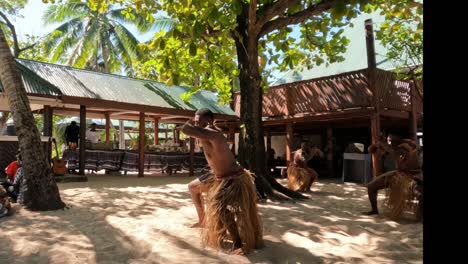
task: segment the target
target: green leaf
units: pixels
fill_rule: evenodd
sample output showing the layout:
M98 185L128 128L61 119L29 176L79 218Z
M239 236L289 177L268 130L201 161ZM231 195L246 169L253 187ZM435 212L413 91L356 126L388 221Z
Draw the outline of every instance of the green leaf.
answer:
M203 25L198 21L196 21L194 25L193 30L194 37L200 37L203 32Z
M241 14L242 12L242 4L240 0L233 0L232 5L232 9L234 14L237 15Z
M197 52L197 47L194 42L191 42L189 48L189 52L191 56L196 56Z

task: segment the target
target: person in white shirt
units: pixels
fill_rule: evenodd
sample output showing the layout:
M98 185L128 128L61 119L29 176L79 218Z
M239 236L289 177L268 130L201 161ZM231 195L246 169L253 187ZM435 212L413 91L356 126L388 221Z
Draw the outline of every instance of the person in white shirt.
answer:
M96 124L94 123L93 122L90 126L90 130L89 128L86 132L86 140L88 140L93 143L97 143L99 140L99 133L96 129Z

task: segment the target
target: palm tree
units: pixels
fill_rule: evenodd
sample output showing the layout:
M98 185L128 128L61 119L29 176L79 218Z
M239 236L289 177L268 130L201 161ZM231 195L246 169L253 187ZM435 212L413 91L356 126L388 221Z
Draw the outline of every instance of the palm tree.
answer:
M24 195L24 203L26 207L32 210L54 210L64 208L65 204L61 200L59 191L50 166L47 162L45 154L41 146L40 134L36 126L27 95L20 74L13 56L9 47L2 29L0 27L0 69L0 81L6 94L16 128L21 154L23 158L24 178L26 182L26 187Z
M122 69L131 74L132 64L140 55L137 47L138 41L134 35L128 30L124 24L134 24L141 34L155 28L155 24L146 20L145 17L133 11L128 12L127 10L122 8L118 9L112 7L103 13L98 10L92 10L88 5L87 1L75 0L69 0L60 4L52 5L44 12L43 19L46 24L50 24L60 22L64 22L51 33L50 33L46 41L46 46L50 54L50 61L65 63L71 66L103 71L107 73L121 71Z

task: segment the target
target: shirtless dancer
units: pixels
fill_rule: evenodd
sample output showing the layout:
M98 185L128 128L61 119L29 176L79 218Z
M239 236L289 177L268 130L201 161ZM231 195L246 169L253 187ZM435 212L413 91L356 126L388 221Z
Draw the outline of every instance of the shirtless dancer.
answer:
M390 171L382 174L373 179L367 186L368 190L368 195L371 206L371 211L365 212L362 214L369 215L380 214L377 205L377 195L379 190L389 188L392 182L397 175L397 173L404 173L409 176L418 183L422 183L422 178L421 167L418 155L418 147L414 141L407 139L402 139L396 135L390 134L387 138L387 143L379 142L370 146L369 149L369 153L374 153L377 155L382 155L386 153L390 154L395 162L397 170ZM420 200L420 205L422 204L422 200Z
M252 175L238 164L228 145L227 140L222 133L215 128L213 124L214 119L213 114L209 109L199 109L195 114L193 125L191 119L179 128L184 134L198 139L203 147L204 154L211 169L211 173L205 174L189 183L188 187L198 215L199 221L192 227L204 227L203 240L205 244L217 248L222 248L225 241L228 237L232 238L233 244L232 251L236 254L245 254L252 249L263 245L261 220L258 214L256 202L257 200L255 187ZM207 192L206 213L202 200L202 192Z
M312 184L318 177L318 173L307 165L308 161L313 157L312 149L306 143L302 143L301 148L295 151L294 158L288 169L288 188L294 191L305 192L309 192Z

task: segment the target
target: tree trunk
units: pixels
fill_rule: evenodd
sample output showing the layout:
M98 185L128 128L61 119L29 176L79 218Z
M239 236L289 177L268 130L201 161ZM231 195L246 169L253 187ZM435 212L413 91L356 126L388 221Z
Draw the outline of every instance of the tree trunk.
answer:
M238 157L239 161L242 165L255 173L256 177L256 187L262 198L271 197L280 198L274 193L273 189L293 198L307 198L301 194L290 190L277 182L267 171L265 155L264 136L262 124L262 119L263 91L261 87L261 79L258 62L258 38L252 34L248 34L247 26L248 20L245 12L237 17L238 27L236 30L238 34L235 38L238 61L240 71L239 75L241 100L240 111L241 127L239 137L239 153Z
M109 60L109 53L108 48L106 42L107 39L105 38L107 34L102 34L101 46L102 48L102 53L104 64L104 72L106 73L110 73Z
M0 80L3 85L13 117L18 137L19 145L23 159L24 174L26 185L24 196L24 204L26 208L33 210L51 210L62 209L66 205L62 202L50 165L46 162L46 157L41 146L40 134L37 129L26 92L14 59L9 48L2 30L0 29L0 68Z

